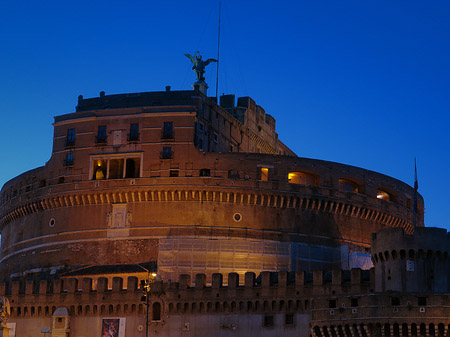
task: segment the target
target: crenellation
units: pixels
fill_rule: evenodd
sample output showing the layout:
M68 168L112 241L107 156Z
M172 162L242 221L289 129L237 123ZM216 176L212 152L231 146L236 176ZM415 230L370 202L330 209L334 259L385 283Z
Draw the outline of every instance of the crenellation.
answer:
M204 274L196 274L195 277L195 288L197 289L201 289L205 287L206 285L206 275Z
M109 288L108 287L108 279L105 277L99 277L97 281L97 292L100 293L105 293L107 292Z
M222 288L223 284L223 275L219 273L213 273L212 276L212 288L214 289L218 289ZM206 274L205 277L206 279Z
M182 290L188 289L191 285L191 282L190 275L185 274L181 274L179 280L179 289Z
M93 282L92 278L83 278L82 281L81 291L84 293L88 293L92 292L93 288Z
M115 292L119 292L123 290L123 278L121 277L113 277L112 286L112 291Z

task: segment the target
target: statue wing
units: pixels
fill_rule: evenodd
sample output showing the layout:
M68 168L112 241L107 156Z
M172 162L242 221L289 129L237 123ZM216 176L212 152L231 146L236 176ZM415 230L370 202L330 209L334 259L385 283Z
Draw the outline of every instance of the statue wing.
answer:
M183 54L190 59L193 64L195 64L195 60L193 56L189 54Z
M205 66L211 63L212 62L219 62L215 59L211 58L207 60L204 62L204 64Z

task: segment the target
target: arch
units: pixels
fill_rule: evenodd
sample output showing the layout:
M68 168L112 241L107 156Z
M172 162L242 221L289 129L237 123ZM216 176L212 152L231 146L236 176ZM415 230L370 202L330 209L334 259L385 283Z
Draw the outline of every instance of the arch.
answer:
M88 315L90 314L90 307L91 306L87 305L85 307L85 314Z
M143 306L144 305L140 304L138 306L138 312L139 314L143 314L144 310L143 311Z
M376 194L377 199L388 201L391 201L392 197L391 194L386 191L382 189L378 189L377 192L377 196Z
M36 307L32 306L30 312L31 316L34 316L35 314L35 308Z
M296 309L298 311L302 310L301 309L301 305L302 301L300 300L296 300L295 310Z
M77 313L78 315L82 315L83 311L82 309L82 305L79 305L77 309Z
M199 307L199 312L201 312L201 313L205 311L205 306L204 302L200 302Z
M421 323L420 326L420 335L423 336L427 336L426 325L423 323Z
M189 309L189 303L187 303L185 302L183 306L183 313L187 313Z
M215 312L220 312L220 302L215 302L214 309Z
M247 303L247 312L251 312L252 308L252 303L253 302L249 301Z
M415 259L415 255L416 255L414 250L412 249L411 248L408 252L408 258L411 260Z
M273 313L276 309L276 302L274 299L271 304L271 310Z
M322 329L324 337L330 337L330 336L327 326L323 326Z
M42 314L42 307L40 306L38 306L38 316L41 316Z
M245 302L241 301L239 303L239 311L241 311L241 313L244 309L244 303Z
M118 314L121 312L121 305L119 304L116 305L115 313Z
M197 303L195 302L194 301L191 305L191 313L195 313L197 309Z
M432 323L430 323L429 326L429 336L436 336L435 325Z
M173 313L174 309L174 304L173 303L169 303L169 313Z
M384 258L382 253L380 251L379 256L380 262L384 262Z
M290 311L294 310L293 309L293 302L292 300L288 300L287 309Z
M317 186L318 184L319 177L317 174L303 171L292 171L288 173L288 181L289 183L302 185L309 186Z
M412 323L411 325L411 329L410 334L412 336L417 336L418 334L417 328L417 324L416 323Z
M222 303L223 311L224 312L230 311L229 310L229 306L227 301L226 301Z
M389 323L385 323L384 326L384 336L389 337L391 336L391 332L390 325Z
M330 332L332 337L337 337L336 331L334 326L332 324L330 327Z
M338 179L338 189L343 192L359 193L360 186L361 185L353 180L355 179L345 178L340 178L342 179Z
M45 316L49 316L49 307L47 306L45 306L45 310L44 314Z
M210 312L212 312L212 303L211 302L207 302L207 310L208 314Z
M398 254L396 250L393 250L391 253L392 260L398 259L397 258Z
M235 312L236 310L236 303L237 302L233 301L232 300L230 308L231 312Z
M133 313L137 312L136 311L136 304L132 304L131 311Z
M400 249L400 259L403 260L406 258L406 251L402 249L401 251Z
M177 313L181 313L181 303L177 303L176 307L176 311Z
M93 308L93 314L96 315L98 310L98 309L97 305L94 305Z
M315 336L320 337L322 337L321 331L319 326L314 326L313 330L315 335Z
M408 336L409 334L409 328L407 323L403 323L402 326L402 336Z
M346 337L342 327L341 325L338 325L337 329L337 333L338 337Z
M305 300L304 308L305 310L309 310L309 300Z
M128 311L128 304L124 304L123 311L124 309L124 313L127 313Z
M285 301L283 300L282 299L279 303L279 311L281 311L285 309Z
M152 319L153 321L157 321L161 320L161 303L156 301L157 302L153 302L152 307Z
M108 307L108 314L110 314L110 315L114 313L114 307L111 303Z
M445 330L445 325L443 323L439 323L438 326L438 335L441 337L446 337L444 336Z

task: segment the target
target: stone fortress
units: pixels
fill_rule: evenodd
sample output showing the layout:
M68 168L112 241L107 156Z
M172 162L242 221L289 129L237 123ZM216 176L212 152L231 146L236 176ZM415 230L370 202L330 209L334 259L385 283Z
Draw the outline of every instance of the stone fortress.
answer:
M364 169L337 163L298 157L279 140L275 128L275 119L249 97L220 96L220 102L206 95L205 87L196 84L193 90L149 92L100 96L86 99L79 95L75 112L55 117L52 157L44 166L28 171L6 183L1 190L0 211L1 250L0 263L0 295L9 300L8 323L16 336L35 336L48 328L52 336L101 336L104 320L120 320L120 336L145 336L146 319L149 314L149 336L200 336L211 334L226 336L291 336L346 337L447 335L449 302L448 263L449 239L445 230L424 227L424 201L411 186L390 177ZM151 270L159 274L152 284L148 311L142 296L142 281L147 279ZM417 213L414 206L415 194L417 198Z

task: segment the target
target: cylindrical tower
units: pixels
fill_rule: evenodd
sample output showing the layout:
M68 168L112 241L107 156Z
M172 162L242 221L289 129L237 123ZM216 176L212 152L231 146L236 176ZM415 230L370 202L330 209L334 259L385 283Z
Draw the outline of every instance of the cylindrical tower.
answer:
M404 228L388 228L373 234L372 255L372 261L375 267L375 291L380 292L390 291L415 292L446 292L450 291L449 273L450 269L448 261L450 250L450 236L444 228L415 228L414 234L405 234Z

